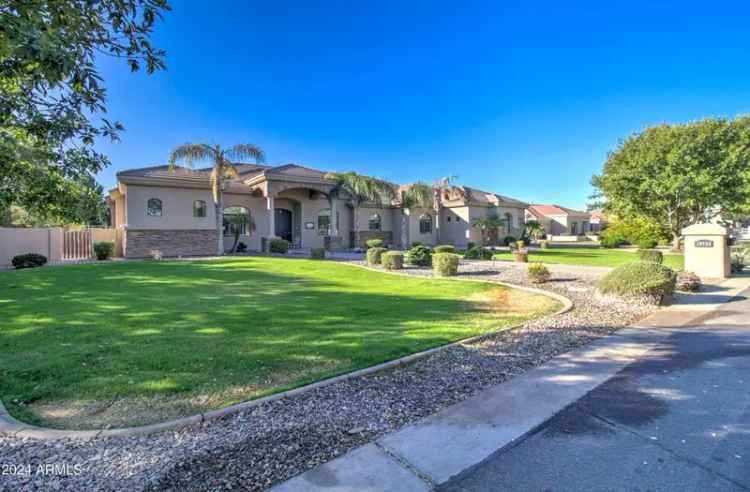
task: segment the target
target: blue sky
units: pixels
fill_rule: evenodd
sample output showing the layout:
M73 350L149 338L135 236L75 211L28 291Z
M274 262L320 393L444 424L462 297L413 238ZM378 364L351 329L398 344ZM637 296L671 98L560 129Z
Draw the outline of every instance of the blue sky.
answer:
M350 1L220 2L208 9L205 2L172 0L173 10L157 28L153 43L167 50L167 70L151 76L131 73L120 60L102 59L99 64L108 86L109 118L121 120L127 128L119 144L100 143L97 148L110 156L113 165L98 176L104 187L113 187L117 170L165 163L171 147L184 142L254 143L265 149L270 164L297 163L327 170L353 170L401 182L457 175L459 183L534 202L583 207L591 190L588 182L620 139L649 125L750 112L750 9L741 2L592 2L448 2Z

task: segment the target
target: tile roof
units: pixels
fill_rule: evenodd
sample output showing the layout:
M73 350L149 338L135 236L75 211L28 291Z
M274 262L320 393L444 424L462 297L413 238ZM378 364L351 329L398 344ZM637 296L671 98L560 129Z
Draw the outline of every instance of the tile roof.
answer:
M579 215L586 214L586 212L576 210L554 204L536 204L528 206L528 208L533 214L538 216L540 215L544 216L555 215L568 215L572 214Z

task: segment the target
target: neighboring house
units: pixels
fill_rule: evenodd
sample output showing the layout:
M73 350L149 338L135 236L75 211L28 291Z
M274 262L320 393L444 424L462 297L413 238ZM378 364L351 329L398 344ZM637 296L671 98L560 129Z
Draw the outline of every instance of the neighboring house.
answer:
M557 205L538 204L528 206L525 212L525 218L526 222L534 220L539 222L543 226L547 236L556 239L575 238L581 236L585 236L590 233L591 216L589 213L568 208Z
M606 226L608 222L606 217L603 212L599 211L594 211L590 213L589 232L590 233L595 235L599 235Z
M362 246L367 239L382 238L385 243L403 248L416 241L429 245L444 243L464 247L469 241L480 242L481 232L471 226L477 218L495 216L506 219L506 226L496 234L520 236L523 225L523 211L528 205L520 201L466 187L453 187L443 192L438 203L427 209L403 209L399 199L386 205L362 204L357 210L360 235L358 243L354 236L354 210L347 196L336 197L331 203L328 195L336 183L326 179L324 172L294 164L275 166L242 164L237 166L239 177L226 183L223 195L225 220L224 243L228 249L233 243L232 227L227 217L233 214L243 214L251 217L256 229L243 228L240 239L251 250L262 251L269 238L280 237L289 241L294 248L328 247L332 249L344 249ZM110 191L109 202L120 249L125 257L147 257L156 249L164 256L194 256L215 254L216 234L214 207L209 185L209 169L194 170L182 167L156 166L117 173L118 187ZM402 218L407 215L407 230L402 234Z

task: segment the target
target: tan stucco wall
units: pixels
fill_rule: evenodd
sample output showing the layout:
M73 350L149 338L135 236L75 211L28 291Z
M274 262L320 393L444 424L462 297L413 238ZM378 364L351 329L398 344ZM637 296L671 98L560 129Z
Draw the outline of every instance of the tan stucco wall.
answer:
M412 209L408 211L409 219L409 244L417 241L429 246L437 244L436 215L436 211L431 210ZM421 234L419 227L419 218L424 212L432 216L433 222L432 232L428 234Z
M458 247L465 247L468 242L481 243L481 231L471 226L477 219L495 216L504 219L507 212L511 215L512 223L509 227L504 227L498 230L498 241L502 241L506 235L521 236L524 220L523 210L514 208L503 208L469 207L458 207L446 208L442 210L442 216L440 242L446 244L452 244ZM450 216L451 222L447 221Z
M22 254L31 253L41 254L47 257L49 263L55 263L62 260L63 250L63 229L59 228L0 228L0 266L5 267L11 265L11 261L14 256Z
M360 231L368 231L369 221L370 216L377 213L381 216L381 221L382 231L394 231L393 216L391 210L392 209L360 206L357 211L357 216L359 220ZM397 227L400 228L400 223Z
M214 228L215 222L213 210L213 201L209 190L180 188L174 188L134 185L130 184L127 188L127 227L131 229L150 230L175 230L208 229ZM151 198L159 198L162 202L162 217L147 216L147 201ZM206 201L208 208L206 218L193 218L193 203L196 199Z

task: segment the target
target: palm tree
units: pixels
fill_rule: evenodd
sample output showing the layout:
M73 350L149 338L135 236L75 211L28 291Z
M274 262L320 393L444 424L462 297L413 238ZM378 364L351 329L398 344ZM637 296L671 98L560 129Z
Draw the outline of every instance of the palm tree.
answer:
M224 183L229 179L238 177L238 172L235 166L239 160L252 159L259 164L265 160L264 153L261 148L251 144L238 144L228 149L223 149L218 145L214 145L186 143L175 148L169 155L169 168L173 169L177 161L183 161L191 168L196 161L209 161L213 164L210 176L211 187L215 210L216 227L218 236L217 249L217 255L224 255L223 236L223 208L222 195Z
M235 253L239 244L240 234L244 227L247 231L254 231L256 227L255 223L251 216L243 213L240 214L229 214L228 217L229 217L228 221L231 226L230 229L233 234L234 238L233 244L230 250L230 253Z
M409 217L406 213L406 209L417 208L422 208L427 209L433 206L434 202L434 188L422 182L416 182L403 192L401 197L402 207L401 237L402 247L407 250L406 238L408 234L408 221Z
M434 208L437 217L435 223L437 226L437 241L440 242L440 226L439 228L442 206L442 196L444 191L452 189L457 178L457 175L451 175L439 179L433 182L433 186Z
M359 246L360 240L358 210L362 203L371 203L377 205L381 205L385 201L389 202L394 199L396 192L396 186L392 183L385 180L363 175L353 172L346 172L344 173L327 173L324 178L334 181L335 185L328 195L332 213L334 208L332 206L334 197L338 197L345 193L349 195L353 209L354 215L354 225L355 245ZM332 224L336 217L331 217Z
M495 217L488 217L486 218L480 218L475 220L472 226L481 230L482 240L482 246L486 245L487 234L489 231L496 230L499 228L505 226L506 220L501 218Z
M525 223L524 231L524 235L527 235L532 238L536 240L544 236L545 232L543 225L537 221L529 221Z

